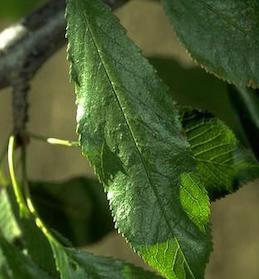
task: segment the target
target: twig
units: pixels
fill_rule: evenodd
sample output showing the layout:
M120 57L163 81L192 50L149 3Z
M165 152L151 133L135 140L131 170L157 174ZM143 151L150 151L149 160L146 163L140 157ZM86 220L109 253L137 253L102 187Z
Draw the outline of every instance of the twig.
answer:
M27 77L27 80L30 80L47 59L65 44L65 21L64 17L65 7L65 0L50 0L45 6L35 11L30 15L18 23L4 30L0 35L0 89L10 86L12 84L13 76L17 76L22 68L23 75ZM104 0L114 10L129 0Z
M18 76L22 69L23 76L30 80L36 72L47 59L65 43L64 32L65 25L64 14L64 9L65 5L63 0L52 0L43 7L36 11L31 15L27 17L20 22L4 30L0 35L0 89L11 85L13 81L13 77Z
M26 124L28 120L28 96L30 81L37 71L49 57L65 44L65 21L64 17L65 7L65 0L50 0L47 4L22 20L18 23L4 30L0 35L0 89L11 86L13 90L13 122L14 134L18 140L17 145L24 145L28 142L28 138L26 134ZM128 0L103 0L113 8L117 8Z
M22 72L19 77L14 77L12 83L13 95L12 99L13 117L13 131L14 135L16 135L19 141L18 145L19 144L23 145L27 143L26 126L26 125L28 121L28 100L29 84L27 80L26 75L23 79L22 74Z

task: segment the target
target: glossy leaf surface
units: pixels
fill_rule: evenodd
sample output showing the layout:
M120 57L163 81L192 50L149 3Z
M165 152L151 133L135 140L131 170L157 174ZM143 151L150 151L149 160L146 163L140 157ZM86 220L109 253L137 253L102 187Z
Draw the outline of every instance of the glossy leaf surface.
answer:
M55 239L48 233L41 231L38 226L31 230L19 230L18 225L10 229L10 224L14 223L24 225L23 218L13 213L8 200L3 197L6 191L1 191L0 200L2 204L7 200L5 207L1 206L2 211L0 216L9 216L9 219L4 218L1 222L2 231L0 237L0 278L9 279L13 278L26 279L36 279L40 278L45 279L72 279L93 278L106 279L110 278L133 279L138 278L143 279L147 278L154 279L162 278L153 273L146 271L131 264L118 260L95 256L83 251L70 248L66 248ZM32 242L30 245L30 252L34 244L34 251L40 248L41 252L43 251L43 246L46 240L51 247L55 260L56 268L59 273L53 273L51 269L46 268L46 264L42 262L40 266L34 261L36 257L32 257L26 253L22 252L28 250L27 242L21 242L19 245L10 243L17 235L16 231L22 231L24 239L32 238ZM37 236L42 234L44 238L43 243L33 241L33 233ZM45 256L47 257L49 252L49 247L45 245ZM35 222L32 217L26 221ZM48 262L47 258L41 260Z
M180 40L190 53L195 60L209 71L214 73L218 76L235 84L242 87L248 86L259 88L259 58L258 54L259 48L258 40L259 34L259 19L258 15L259 5L259 1L241 0L204 0L200 1L188 0L163 0L166 12L176 31Z
M194 174L195 166L188 144L183 135L177 111L166 87L157 76L155 72L132 42L126 36L125 32L111 12L101 1L74 0L68 2L67 10L69 49L69 59L71 63L71 75L76 85L77 102L78 110L77 114L78 128L83 154L87 156L105 187L117 228L127 239L138 253L151 265L168 278L202 278L211 247L207 231L209 204L207 194L199 178Z

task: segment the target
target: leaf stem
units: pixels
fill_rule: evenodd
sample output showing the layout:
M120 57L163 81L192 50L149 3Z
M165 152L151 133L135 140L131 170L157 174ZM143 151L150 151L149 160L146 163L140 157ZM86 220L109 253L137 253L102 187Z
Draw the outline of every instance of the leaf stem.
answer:
M26 191L26 200L28 208L30 212L34 218L35 222L37 226L49 240L56 241L55 239L49 231L47 227L43 222L38 214L38 213L35 208L32 201L29 191Z
M30 194L28 181L27 177L26 162L26 147L22 145L22 175L24 190L24 196L23 194L21 186L18 182L16 177L14 165L14 160L15 140L15 136L12 135L9 140L8 147L8 162L10 175L13 188L19 207L21 217L25 217L27 218L32 217L34 220L36 225L43 233L49 241L51 245L54 243L59 244L49 231L47 227L41 219L36 210L33 204Z
M21 217L28 217L29 213L28 209L26 205L26 201L25 200L22 192L21 187L18 182L16 177L14 165L14 156L15 142L15 138L16 137L12 136L9 138L8 149L8 163L10 176L13 188L19 207Z
M44 136L31 133L29 133L30 137L36 140L39 140L44 142L47 143L54 145L60 145L68 147L79 147L79 142L77 141L72 141L60 139L57 138L47 137Z
M38 213L33 204L30 193L28 180L27 171L27 157L26 146L22 146L22 152L21 150L22 160L22 177L24 189L24 193L27 207L30 213L34 219L37 226L49 240L55 241L54 237L52 236L47 227L43 222L40 217Z

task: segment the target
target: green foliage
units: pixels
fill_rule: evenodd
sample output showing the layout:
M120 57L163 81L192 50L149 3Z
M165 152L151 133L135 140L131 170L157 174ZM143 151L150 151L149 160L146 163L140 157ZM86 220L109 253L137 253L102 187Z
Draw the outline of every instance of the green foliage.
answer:
M224 121L240 135L242 130L241 130L238 122L235 117L235 113L229 101L227 91L227 84L223 81L218 79L214 76L205 72L204 70L198 67L183 67L178 61L172 57L148 57L149 61L157 70L159 75L162 79L169 87L174 99L181 105L202 109L210 112Z
M55 275L56 271L54 259L52 255L51 247L48 242L43 232L39 230L33 218L26 217L20 218L21 214L20 214L18 205L16 201L16 198L10 188L7 190L2 190L8 198L9 203L11 206L13 217L9 219L9 222L13 220L17 223L21 236L18 240L18 243L22 241L21 245L26 247L27 253L39 268L46 270L50 273Z
M181 133L181 128L176 109L167 89L157 76L154 70L141 55L139 51L126 36L124 31L108 9L98 1L80 1L69 1L67 12L68 26L69 52L71 63L71 74L76 84L78 112L77 118L79 134L83 152L95 168L97 174L103 183L108 196L117 228L126 237L133 247L147 262L169 278L194 277L201 277L211 248L207 230L209 207L207 195L199 179L194 173L194 163L186 140ZM198 206L199 210L190 210L188 203L191 198L199 200L198 204L192 204L193 208ZM180 187L184 193L180 201L179 195ZM197 190L193 189L196 184ZM190 217L194 222L190 222Z
M64 249L62 246L55 242L52 242L53 251L55 256L57 265L57 269L60 271L61 279L82 278L101 278L106 279L110 278L119 279L133 279L137 278L141 279L148 278L153 279L157 279L162 278L153 273L143 270L130 264L127 264L121 261L108 258L101 257L97 257L85 252L77 250L71 249Z
M49 276L46 272L41 269L27 256L26 256L13 245L9 243L6 239L1 236L0 237L0 244L1 250L3 253L5 257L8 262L9 268L11 269L11 273L10 278L29 279L41 278L44 279L50 279L54 277Z
M84 251L80 251L70 248L66 248L56 240L56 239L40 226L36 226L33 230L27 231L23 230L24 221L30 222L34 222L33 216L26 219L22 218L15 214L8 201L9 196L6 190L2 189L1 192L1 216L6 216L1 221L0 250L2 254L0 254L0 277L6 278L37 279L35 278L50 279L59 278L63 279L96 278L112 278L109 276L114 274L113 278L131 279L138 278L161 278L152 273L145 271L130 264L125 263L121 261L107 258L94 256ZM45 249L45 259L44 256L38 264L36 258L32 255L28 257L28 253L23 252L28 249L28 242L23 242L19 244L14 240L20 236L22 240L27 237L32 239L30 246L34 245L34 249ZM34 234L43 234L45 241L47 240L51 246L56 263L56 267L59 272L53 273L52 267L47 266L49 262L48 255L48 247L45 242L40 243L33 242ZM13 224L12 228L9 226Z
M1 189L0 192L0 201L1 199L0 208L0 223L1 233L8 241L12 241L16 238L20 236L21 232L17 223L15 219L14 213L10 202L8 193L6 189Z
M170 19L181 41L195 60L209 71L214 73L218 76L241 87L249 86L254 88L258 88L259 84L258 70L259 58L257 54L259 50L257 39L259 35L259 20L258 16L259 2L247 0L221 0L217 1L209 0L200 1L180 0L163 0L166 12Z
M6 190L2 189L0 192L0 228L1 228L0 232L1 236L0 238L4 238L9 241L13 242L20 237L21 233L21 232L17 223L14 216L9 200L8 195ZM2 250L0 252L0 278L7 279L12 277L12 273L8 265L9 256L7 259L5 256Z
M92 242L95 242L113 229L113 224L107 201L101 184L96 181L97 180L80 177L78 178L74 178L67 181L59 182L31 182L30 185L32 198L41 217L47 225L64 236L66 238L75 246L83 246Z
M60 182L28 182L26 170L26 143L16 140L21 138L11 135L8 149L8 159L12 190L8 179L3 175L5 149L0 156L0 278L7 279L17 278L76 279L86 278L107 279L163 278L158 275L119 260L95 256L77 247L98 241L115 227L130 244L133 250L161 275L169 279L202 279L212 248L209 220L210 216L210 202L233 192L246 183L259 177L258 153L258 99L253 90L244 86L258 87L258 58L255 54L258 49L255 39L258 33L258 19L255 12L259 5L251 1L232 0L220 1L193 1L163 0L165 8L180 38L197 61L213 73L241 87L236 89L198 69L184 69L171 58L144 58L141 52L129 38L109 8L100 0L67 0L67 21L68 53L71 77L75 84L79 143L28 134L29 137L73 147L80 147L84 156L90 161L100 182L94 179L79 177ZM225 123L208 112L188 107L181 104L201 107L214 112L233 126L242 138L242 142ZM15 149L22 147L21 162L14 159ZM2 5L1 15L15 0ZM240 143L249 143L254 153ZM21 170L21 178L16 177L17 169ZM26 5L37 4L27 0ZM14 6L19 10L18 1ZM174 98L182 104L175 103Z
M127 38L124 31L108 9L98 1L69 1L67 10L69 50L69 58L71 62L71 77L75 81L78 111L77 115L78 127L83 154L87 157L93 166L107 193L117 228L142 258L167 278L202 278L210 247L208 226L209 210L209 201L205 187L209 192L210 198L215 199L233 191L242 183L258 177L258 167L253 156L241 148L233 133L220 121L209 114L185 112L182 117L183 127L182 129L177 110L164 85L133 43ZM186 137L181 133L184 127Z
M258 178L259 174L259 166L252 153L248 150L240 146L240 144L231 130L221 121L213 116L209 113L197 111L189 111L187 110L183 112L182 122L195 159L197 163L197 169L203 178L203 182L212 200L233 192L243 184Z

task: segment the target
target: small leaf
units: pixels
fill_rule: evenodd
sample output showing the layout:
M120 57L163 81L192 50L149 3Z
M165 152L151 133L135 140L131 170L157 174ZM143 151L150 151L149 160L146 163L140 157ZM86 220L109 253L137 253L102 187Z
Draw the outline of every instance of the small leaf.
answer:
M182 134L182 130L177 111L166 87L157 76L154 70L131 41L127 37L118 22L112 15L110 10L99 0L74 0L68 2L67 10L69 49L69 59L71 63L71 75L76 84L76 89L78 110L77 114L78 128L83 154L87 156L107 191L113 215L118 229L145 260L167 278L202 278L211 248L208 232L208 224L209 206L207 194L202 184L197 186L200 180L195 174L195 163L191 155L187 141ZM196 202L192 205L201 209L191 211L189 204L191 197L197 201L202 197L201 202ZM181 187L188 195L179 196Z
M218 76L241 87L249 86L255 88L259 88L259 58L258 54L259 48L258 40L259 34L259 19L258 15L259 1L241 0L204 0L200 1L188 0L163 0L166 12L172 23L180 40L190 53L195 60L209 71L214 73Z
M114 228L111 215L109 210L109 206L101 184L93 179L80 177L61 182L30 182L30 186L32 198L39 213L44 222L51 228L57 231L72 242L76 246L82 246L98 240Z
M182 122L195 159L197 166L210 197L210 199L214 200L235 191L244 184L259 177L259 164L249 150L242 147L231 130L221 121L209 113L198 111L187 111L183 113Z

